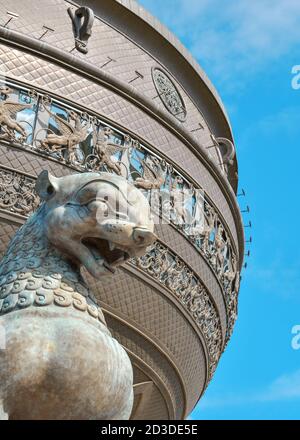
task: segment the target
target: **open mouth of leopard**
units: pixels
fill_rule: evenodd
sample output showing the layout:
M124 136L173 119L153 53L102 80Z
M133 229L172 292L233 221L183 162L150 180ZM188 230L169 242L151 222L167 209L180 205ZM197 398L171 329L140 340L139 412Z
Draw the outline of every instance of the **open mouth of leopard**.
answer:
M115 272L115 267L127 261L130 257L129 253L119 247L115 244L110 241L98 238L90 237L82 240L82 244L86 246L89 250L93 256L95 260L101 262L107 269L113 273Z

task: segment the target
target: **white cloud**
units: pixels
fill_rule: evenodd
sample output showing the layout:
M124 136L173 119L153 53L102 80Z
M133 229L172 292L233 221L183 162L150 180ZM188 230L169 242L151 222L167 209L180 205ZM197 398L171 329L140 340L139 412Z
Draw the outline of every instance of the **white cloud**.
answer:
M296 399L300 399L300 370L298 370L290 374L283 375L276 379L268 386L263 390L255 392L247 392L243 394L231 394L214 397L204 397L200 403L199 410L220 407L224 407L246 405L258 403L272 402L276 402Z
M285 300L293 299L294 300L299 301L300 282L299 270L300 264L299 259L288 263L288 257L283 258L283 256L275 255L273 259L264 263L260 264L252 262L249 266L246 273L244 274L245 278L255 286L262 292L269 294L276 295ZM273 237L279 232L275 231Z
M269 64L287 53L290 49L299 45L300 37L300 0L232 0L224 2L224 0L167 0L140 0L141 4L148 8L175 33L182 39L205 69L208 65L210 70L215 75L220 77L220 82L227 82L235 76L235 89L237 85L236 74L242 75L238 82L244 82L245 78L263 68L268 68Z
M300 398L300 370L298 370L291 374L287 374L282 376L275 380L265 392L258 396L258 400L263 401L276 401L288 399Z

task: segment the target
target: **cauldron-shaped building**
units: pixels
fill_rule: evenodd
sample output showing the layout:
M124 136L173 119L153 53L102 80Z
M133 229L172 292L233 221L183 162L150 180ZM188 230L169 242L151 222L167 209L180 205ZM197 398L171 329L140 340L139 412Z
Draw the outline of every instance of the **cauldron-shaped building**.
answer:
M0 30L1 88L0 115L0 254L4 253L10 239L39 203L34 187L36 178L45 168L58 177L85 171L106 171L123 175L144 191L159 190L159 201L163 207L157 215L156 233L159 239L143 257L131 261L113 277L100 282L90 279L91 286L104 312L109 328L129 354L134 370L134 391L135 397L132 419L184 419L192 411L211 379L232 332L237 314L237 301L244 250L243 226L236 196L238 180L235 148L229 121L220 98L204 72L177 39L152 16L132 0L84 0L80 1L50 0L0 0L1 19ZM169 222L165 218L165 211L169 212Z

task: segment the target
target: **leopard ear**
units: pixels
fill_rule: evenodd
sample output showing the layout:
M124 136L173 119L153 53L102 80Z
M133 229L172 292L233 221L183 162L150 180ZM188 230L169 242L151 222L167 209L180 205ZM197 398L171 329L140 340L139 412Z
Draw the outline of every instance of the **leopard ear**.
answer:
M45 170L40 173L40 174L37 179L35 187L36 192L42 200L46 201L50 199L57 193L58 187L58 179L53 176L46 170Z

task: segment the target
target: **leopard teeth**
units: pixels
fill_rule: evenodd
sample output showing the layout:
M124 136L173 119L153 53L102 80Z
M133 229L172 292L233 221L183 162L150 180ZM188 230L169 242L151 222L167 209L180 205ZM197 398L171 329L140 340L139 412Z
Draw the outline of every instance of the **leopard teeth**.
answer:
M109 247L110 251L113 251L115 248L115 244L109 241Z

